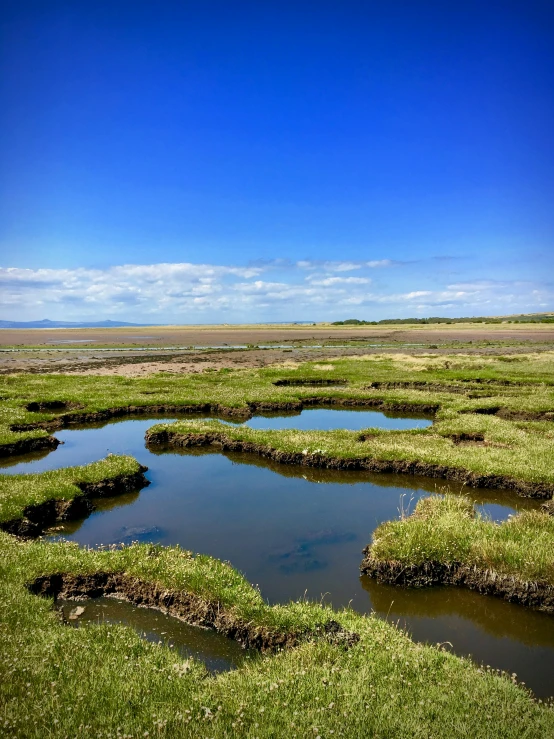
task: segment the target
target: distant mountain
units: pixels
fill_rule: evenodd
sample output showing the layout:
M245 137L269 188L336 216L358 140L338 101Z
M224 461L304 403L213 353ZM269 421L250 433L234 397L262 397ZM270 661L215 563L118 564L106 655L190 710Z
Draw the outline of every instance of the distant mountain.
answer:
M23 322L13 321L0 321L0 328L13 329L60 328L106 328L129 327L142 327L156 324L132 323L108 320L102 321L90 322L53 321L46 319L36 321Z

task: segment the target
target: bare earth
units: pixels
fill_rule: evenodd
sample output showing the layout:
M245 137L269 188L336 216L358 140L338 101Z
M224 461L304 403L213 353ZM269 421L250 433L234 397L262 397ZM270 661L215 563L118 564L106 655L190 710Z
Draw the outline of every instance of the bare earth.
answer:
M426 326L371 326L359 327L320 324L312 326L180 326L104 329L0 329L0 375L20 372L56 372L103 375L143 376L162 371L177 373L201 372L225 367L248 368L289 361L320 360L349 355L397 351L416 353L429 351L450 352L519 352L531 350L550 349L554 346L554 326L546 324L461 324ZM329 342L351 346L310 348L309 344L324 344ZM279 344L283 346L265 349L255 348L267 344ZM249 349L230 349L238 345L251 345ZM7 347L18 348L16 352L8 351Z

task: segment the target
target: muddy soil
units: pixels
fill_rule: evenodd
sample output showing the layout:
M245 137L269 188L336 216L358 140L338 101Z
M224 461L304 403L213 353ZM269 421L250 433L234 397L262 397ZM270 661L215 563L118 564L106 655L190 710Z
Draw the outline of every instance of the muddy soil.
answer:
M96 508L92 499L120 495L146 487L150 484L144 475L148 467L141 466L137 472L133 474L120 476L95 483L76 483L82 492L69 500L63 499L52 499L37 505L29 505L24 511L23 517L0 523L0 529L23 538L34 538L43 534L45 530L57 523L70 520L77 520L87 516Z
M495 571L459 563L445 564L438 562L425 562L419 565L408 565L394 561L380 560L372 557L370 545L364 551L365 557L360 567L361 574L376 578L378 582L418 588L436 585L452 585L469 588L484 594L497 596L509 601L537 609L549 613L554 613L554 587L545 583L523 581L514 576L504 575Z
M215 446L225 451L251 453L284 464L344 470L365 470L370 472L418 475L461 482L469 487L474 487L511 490L523 497L552 499L554 492L554 485L547 483L536 483L523 481L501 475L479 474L464 469L416 461L402 460L380 460L361 455L357 458L337 458L324 456L318 453L287 452L251 442L233 439L217 432L202 434L189 433L181 434L168 430L155 432L150 430L145 435L147 445L167 445L176 447ZM362 434L358 441L363 442L365 438Z
M547 326L473 326L425 328L370 327L350 328L323 326L305 327L146 327L139 329L71 329L0 330L0 346L39 346L44 349L67 344L68 349L88 340L87 351L50 351L0 352L0 374L23 372L54 372L139 377L162 371L177 373L195 373L226 368L254 368L287 361L302 362L386 351L418 353L430 351L453 353L458 348L466 353L493 354L499 351L498 342L502 342L501 353L519 353L535 349L551 349L554 344L554 329ZM209 347L269 344L279 344L283 346L266 349L209 350ZM348 346L314 348L298 347L298 342L352 344ZM90 351L95 345L115 347L124 345L127 349L119 351ZM168 349L163 347L205 347L186 351L180 348ZM382 346L368 347L367 343L386 344L386 350Z
M57 574L38 578L27 586L34 594L67 599L79 599L111 595L116 595L137 605L157 608L192 625L212 629L239 642L245 648L256 649L262 652L272 652L296 646L307 639L322 638L334 644L350 647L359 642L359 635L345 630L335 620L322 624L313 631L278 632L251 621L246 622L235 614L233 608L227 608L220 602L211 602L185 591L170 590L156 583L143 581L138 578L121 573L106 573L101 572L90 575Z

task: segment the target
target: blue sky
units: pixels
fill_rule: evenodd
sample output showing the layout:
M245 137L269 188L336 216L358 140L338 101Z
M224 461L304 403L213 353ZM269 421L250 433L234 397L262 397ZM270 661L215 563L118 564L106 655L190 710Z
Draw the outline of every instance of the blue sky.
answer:
M554 309L554 9L550 2L278 2L32 2L7 0L0 23L0 161L0 317L6 319L103 319L173 322L369 319L432 315L481 315Z

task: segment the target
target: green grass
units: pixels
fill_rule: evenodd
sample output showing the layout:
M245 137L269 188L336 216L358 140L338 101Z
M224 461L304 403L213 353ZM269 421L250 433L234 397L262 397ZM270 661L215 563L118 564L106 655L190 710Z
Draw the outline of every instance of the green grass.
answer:
M251 442L270 449L291 453L304 451L309 454L318 451L323 458L395 460L420 461L430 464L450 467L485 475L499 475L530 482L554 483L554 469L551 464L554 445L547 429L549 422L528 424L524 423L517 424L494 417L477 415L463 415L438 423L431 429L404 431L390 431L374 429L365 441L360 441L360 433L346 430L326 431L302 431L292 430L272 431L252 429L246 426L234 427L215 421L201 420L179 421L169 424L158 424L150 428L151 432L166 430L174 434L191 434L220 433L230 439ZM462 446L454 443L450 435L463 432L482 433L492 446Z
M513 576L523 581L544 583L554 586L554 518L538 511L525 511L513 516L499 525L475 512L472 502L466 498L448 495L444 497L433 497L420 500L413 515L398 521L389 521L379 526L374 532L371 554L374 559L418 565L428 562L448 564L458 563Z
M20 439L47 435L47 430L15 432L10 427L54 420L61 411L31 412L25 409L28 402L61 401L82 405L81 409L67 413L91 413L116 407L168 405L195 406L206 403L247 410L247 403L284 403L316 398L329 398L337 402L352 400L381 400L393 407L410 405L415 410L426 405L438 405L437 421L433 427L416 433L383 432L365 444L355 443L352 435L313 436L313 443L319 448L333 447L342 454L356 457L360 453L386 459L419 459L435 464L447 464L478 472L511 475L525 480L552 482L554 473L547 460L554 450L554 425L549 420L542 423L507 421L497 417L473 413L477 409L501 407L512 411L534 413L554 410L554 353L546 352L516 356L466 356L382 354L320 362L290 363L257 370L220 371L193 375L160 374L142 379L111 377L48 375L17 375L1 377L0 446ZM462 389L462 393L407 389L370 389L371 382L411 382L415 380ZM277 379L334 378L347 379L347 387L274 386ZM483 449L455 447L448 435L468 432L483 434L493 445ZM283 444L289 444L290 436L280 435ZM303 441L298 437L298 443L313 444L311 440Z
M129 456L110 455L103 460L86 465L30 474L8 475L0 475L0 522L23 518L27 506L35 506L50 500L69 500L82 493L78 483L95 483L119 477L123 475L132 475L139 471L140 465L136 460Z
M143 545L96 551L65 542L21 541L0 531L0 734L19 737L127 736L204 737L414 737L515 737L554 737L554 709L533 701L529 693L513 682L437 648L414 643L401 630L375 617L304 602L270 607L236 570L226 563L174 547ZM289 402L311 398L380 399L392 404L439 404L436 423L428 429L415 431L378 431L363 443L356 432L259 431L202 420L173 423L171 430L186 433L216 432L285 451L319 450L331 457L421 461L534 482L554 483L553 456L554 427L550 421L512 421L471 412L487 406L534 412L554 410L553 352L511 356L381 355L276 366L258 370L228 370L192 375L161 374L142 379L53 375L17 375L1 377L0 444L48 434L46 430L13 432L11 426L55 419L60 412L29 412L27 403L61 400L82 405L77 414L127 406L213 404L242 409L255 402ZM360 643L347 651L318 640L276 655L248 661L234 672L212 677L197 660L184 660L167 647L146 642L128 627L99 625L74 630L59 623L50 601L30 594L24 585L39 576L60 573L86 574L100 571L122 572L168 589L183 590L220 605L245 620L270 630L303 631L332 618L361 635ZM554 518L534 512L521 513L500 526L471 515L472 506L456 497L420 502L413 517L379 526L373 551L416 563L443 556L445 562L464 561L522 577L553 582ZM127 457L111 457L91 465L35 475L0 477L0 521L18 517L28 504L76 495L78 482L91 482L137 470L139 463ZM406 389L368 389L370 382L411 382L415 380L462 388L464 393ZM276 379L291 378L347 378L347 387L274 387ZM484 435L488 446L459 446L450 437L460 433Z
M529 694L510 680L439 649L415 643L394 626L374 617L365 617L348 610L334 613L328 607L304 602L270 608L232 567L207 557L194 557L176 547L169 548L135 545L116 551L88 551L67 543L22 542L0 532L0 720L4 735L17 737L114 736L213 737L335 737L468 737L537 738L554 735L554 709L533 701ZM360 633L360 643L347 651L322 641L308 642L293 650L246 662L234 672L210 677L201 663L193 659L183 660L168 647L143 641L130 627L97 625L74 629L61 624L52 610L52 601L31 595L24 585L37 576L59 572L85 573L99 571L123 571L166 587L179 588L216 600L257 622L283 628L309 626L335 617L346 629Z

